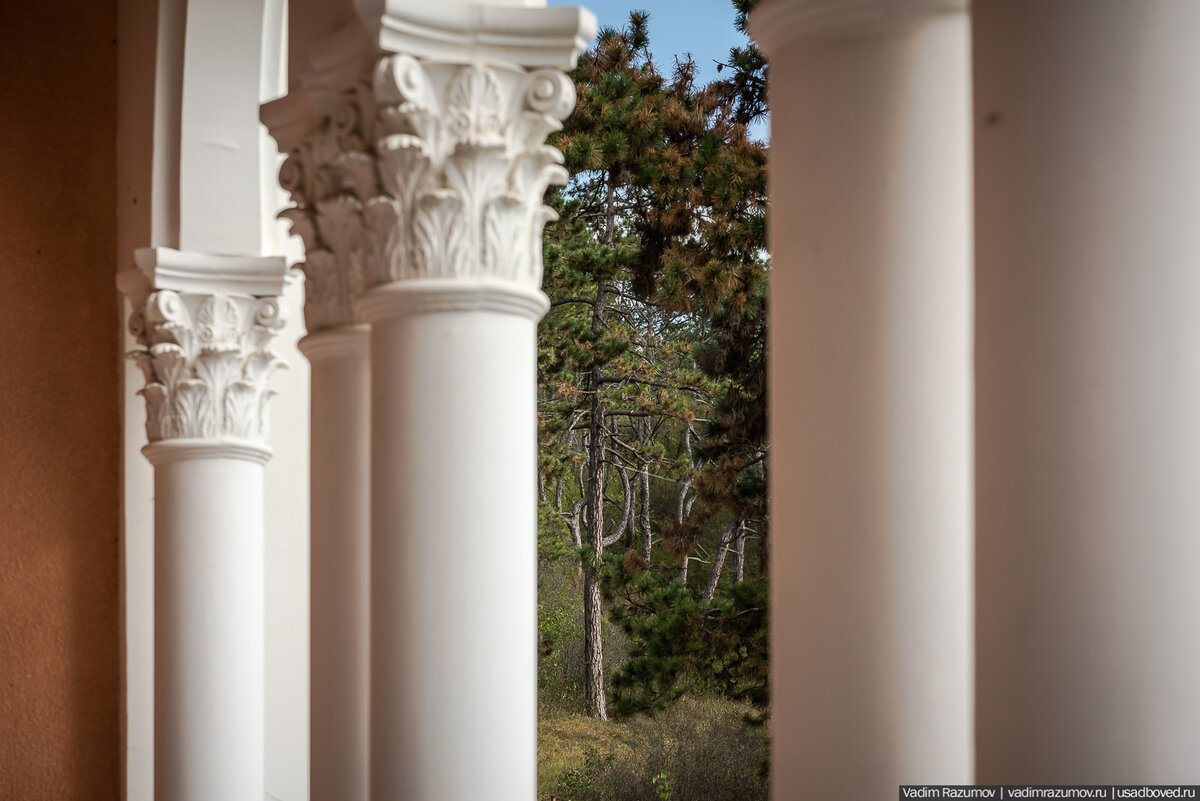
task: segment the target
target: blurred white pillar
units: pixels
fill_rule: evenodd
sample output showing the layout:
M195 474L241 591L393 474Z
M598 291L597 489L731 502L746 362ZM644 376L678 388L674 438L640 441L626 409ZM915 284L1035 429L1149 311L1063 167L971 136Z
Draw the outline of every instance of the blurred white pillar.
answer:
M319 92L299 88L262 108L263 120L286 156L279 177L296 205L283 213L305 245L305 317L308 334L298 344L311 366L310 465L310 692L308 699L310 796L313 801L367 801L368 559L368 506L370 502L370 332L352 308L364 280L361 205L350 187L351 175L373 175L374 165L360 136L359 79L372 54L360 30L348 29L331 36L324 72L312 64L306 73L323 84ZM313 105L324 102L326 117Z
M328 57L303 72L321 88L297 87L285 97L264 106L261 115L286 158L279 179L296 205L283 213L304 243L305 319L308 333L298 344L311 366L310 463L310 585L309 785L311 801L365 801L368 797L368 656L370 425L369 329L351 307L363 285L364 244L360 202L352 190L352 176L365 176L374 188L374 166L361 130L374 124L359 105L362 75L373 53L361 30L349 27L329 36Z
M771 58L771 227L770 366L773 787L775 798L831 801L894 797L898 783L966 783L972 779L971 382L970 67L968 18L964 0L879 0L875 2L762 0L752 19L753 32Z
M160 248L137 251L138 270L124 274L119 283L134 305L129 328L141 347L131 354L145 374L147 457L155 467L154 642L154 795L162 801L261 801L265 792L264 723L264 466L272 453L265 444L270 374L282 361L271 349L272 339L285 322L281 303L285 266L282 258L208 256Z
M1132 783L1193 782L1200 752L1200 581L1200 412L1200 146L1200 5L1190 0L975 0L976 165L977 163L978 759L980 781Z
M363 325L318 330L301 340L300 348L311 364L311 539L310 562L310 792L312 801L363 801L367 798L368 594L368 528L370 431L368 329Z

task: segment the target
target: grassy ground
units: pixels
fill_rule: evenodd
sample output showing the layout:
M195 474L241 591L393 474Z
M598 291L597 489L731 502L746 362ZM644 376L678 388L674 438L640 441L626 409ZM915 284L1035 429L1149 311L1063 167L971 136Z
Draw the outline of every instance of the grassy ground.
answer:
M700 801L767 801L766 765L768 732L764 726L748 726L743 720L754 709L720 698L690 695L653 718L640 716L621 721L597 721L585 716L582 602L580 582L571 560L563 559L539 567L539 674L538 801ZM604 658L609 671L624 661L627 645L624 633L614 625L603 626Z
M622 722L605 722L544 707L539 717L539 801L632 801L765 801L767 797L766 766L768 733L764 727L745 725L743 718L750 708L716 698L685 698L665 713L652 718L638 716Z
M627 724L593 719L581 714L569 714L543 706L539 711L538 738L538 775L539 801L550 798L565 773L585 765L589 751L606 755L632 750L634 741Z

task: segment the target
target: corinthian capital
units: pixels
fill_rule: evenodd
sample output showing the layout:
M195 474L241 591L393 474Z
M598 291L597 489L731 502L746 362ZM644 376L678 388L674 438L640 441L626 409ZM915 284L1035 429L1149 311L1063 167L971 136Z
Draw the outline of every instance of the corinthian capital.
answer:
M363 203L363 217L369 242L368 285L377 285L413 278L488 278L509 281L534 289L540 286L542 267L542 228L555 214L541 202L548 185L567 181L560 153L543 142L575 105L574 85L562 72L552 69L529 71L509 66L426 62L403 54L383 58L373 81L378 110L376 156L382 194Z
M312 132L293 145L280 170L280 185L289 192L294 205L280 214L291 223L291 231L303 240L307 260L299 266L305 275L305 320L309 331L359 323L352 304L365 287L364 202L379 193L373 145L375 106L369 83L363 80L331 99L331 111Z
M119 284L133 304L128 328L141 347L126 355L142 369L147 384L140 392L147 404L147 436L151 443L166 439L231 437L263 441L267 433L267 403L274 393L267 384L272 372L286 364L270 346L275 336L286 322L285 309L279 296L283 286L284 268L283 259L214 257L149 248L137 253L140 270L123 275Z
M544 142L574 107L574 86L561 69L571 66L595 30L595 17L582 9L517 8L485 3L418 7L412 3L366 2L358 8L378 50L372 67L363 61L363 31L340 31L314 44L300 83L284 98L264 106L263 118L288 155L279 178L296 205L283 213L306 247L306 321L310 330L357 323L354 301L371 287L414 279L494 279L537 290L542 277L542 228L554 213L541 202L547 186L567 181L560 154Z

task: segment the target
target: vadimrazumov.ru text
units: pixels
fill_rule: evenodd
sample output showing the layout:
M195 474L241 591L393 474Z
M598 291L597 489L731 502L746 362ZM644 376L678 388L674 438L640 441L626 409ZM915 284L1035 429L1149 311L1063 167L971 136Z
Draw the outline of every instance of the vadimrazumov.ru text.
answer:
M1200 786L1169 785L1111 786L1088 785L1068 786L1033 785L977 786L924 785L900 786L899 800L904 801L908 799L996 799L1000 801L1007 799L1095 799L1099 801L1115 801L1119 799L1200 799Z

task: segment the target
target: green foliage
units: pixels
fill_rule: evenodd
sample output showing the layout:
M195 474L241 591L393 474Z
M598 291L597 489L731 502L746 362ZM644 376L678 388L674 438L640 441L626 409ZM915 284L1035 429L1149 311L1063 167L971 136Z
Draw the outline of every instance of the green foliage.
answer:
M561 559L543 565L539 571L538 604L538 688L539 702L552 708L577 712L583 710L582 612L578 598L578 586L569 560Z
M565 522L552 504L546 501L540 501L538 507L538 554L540 563L551 563L573 552L568 538L569 532Z
M538 604L538 701L545 709L576 713L585 711L583 631L583 617L580 596L581 579L573 559L564 559L542 564L539 571ZM606 653L619 663L628 652L628 639L623 629L615 625L605 625L601 631Z
M706 603L699 591L662 571L632 572L626 561L613 558L607 561L605 589L612 619L628 633L631 644L628 658L612 678L614 712L620 715L661 712L689 690L714 693L751 704L756 709L755 722L760 722L768 704L767 582L761 576L733 584Z
M728 61L718 65L718 72L729 71L729 76L723 81L717 82L718 91L722 92L725 98L733 103L736 110L735 119L743 125L767 116L767 65L765 57L754 43L743 47L731 49ZM747 17L759 0L732 0L737 12L735 24L739 31L747 32Z
M601 757L598 751L593 748L587 748L585 760L582 766L568 768L560 777L556 785L557 794L565 801L575 801L593 796L595 792L594 785L597 776L603 769L603 764L612 760L611 755Z
M549 198L561 218L546 231L544 285L553 305L539 332L540 466L544 484L553 483L553 508L573 545L591 558L580 559L584 598L599 597L597 572L604 550L619 543L629 547L639 538L646 558L651 557L653 532L645 507L652 497L651 476L691 489L692 455L678 448L678 440L710 406L715 387L707 383L695 356L695 343L705 335L692 314L662 307L640 291L639 279L651 257L640 225L644 211L676 181L693 182L684 152L704 121L687 106L692 92L690 76L667 81L658 73L649 52L645 14L633 14L626 30L605 29L574 72L578 97L576 110L554 143L562 149L568 169L576 173L569 187ZM593 715L605 716L600 677L592 668L597 660L585 659L587 696ZM596 605L585 603L585 646L592 649L603 615ZM688 136L675 135L690 126Z
M664 769L653 777L652 781L658 801L670 801L671 797L671 787L668 775Z

